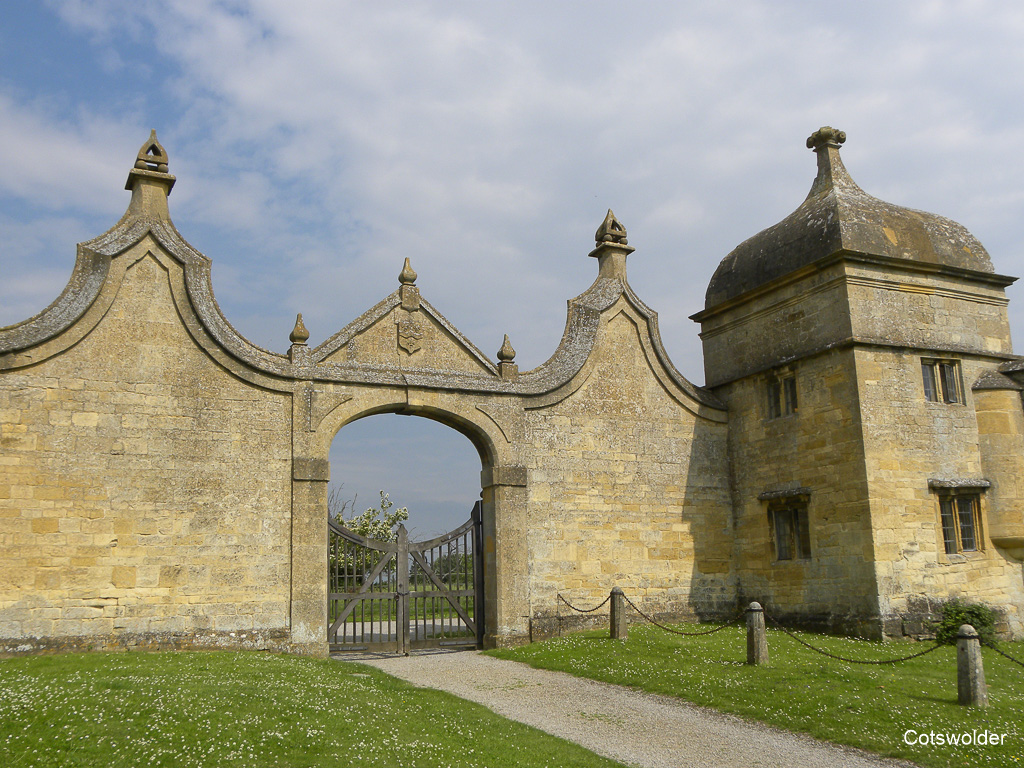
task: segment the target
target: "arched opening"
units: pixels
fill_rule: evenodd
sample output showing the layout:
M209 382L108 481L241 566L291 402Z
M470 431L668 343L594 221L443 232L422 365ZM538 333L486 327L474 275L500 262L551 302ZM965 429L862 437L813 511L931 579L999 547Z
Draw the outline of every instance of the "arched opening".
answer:
M370 415L347 423L335 436L330 452L332 482L328 494L328 640L332 650L393 650L406 653L413 648L480 645L484 630L483 506L481 500L481 470L487 464L485 453L458 431L430 418L409 418L390 413Z
M371 508L380 509L380 492L386 492L395 509L405 507L409 509L409 519L405 524L411 539L432 538L452 530L467 520L481 490L480 476L482 464L479 454L468 438L456 430L429 418L420 418L384 413L361 418L346 425L335 436L330 449L331 480L328 491L330 513L337 514L344 505L344 517L348 519Z

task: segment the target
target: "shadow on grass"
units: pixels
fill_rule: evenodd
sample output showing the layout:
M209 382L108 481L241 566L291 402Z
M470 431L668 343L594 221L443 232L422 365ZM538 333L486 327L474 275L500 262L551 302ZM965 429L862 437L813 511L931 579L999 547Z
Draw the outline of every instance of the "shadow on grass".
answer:
M904 694L907 698L919 701L952 706L958 706L957 698L921 695L908 692Z

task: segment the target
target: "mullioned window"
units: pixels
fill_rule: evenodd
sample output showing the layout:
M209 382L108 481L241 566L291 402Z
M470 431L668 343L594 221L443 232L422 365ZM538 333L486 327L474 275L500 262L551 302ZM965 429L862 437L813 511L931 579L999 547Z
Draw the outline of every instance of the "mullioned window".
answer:
M965 404L965 399L959 360L943 360L922 358L922 371L925 399L931 402L941 402L951 404Z

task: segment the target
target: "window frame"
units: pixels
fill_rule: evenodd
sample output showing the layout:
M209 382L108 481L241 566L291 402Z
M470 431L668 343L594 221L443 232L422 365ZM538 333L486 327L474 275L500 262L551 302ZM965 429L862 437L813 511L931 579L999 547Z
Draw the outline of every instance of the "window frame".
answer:
M949 358L921 358L923 388L926 401L944 404L956 404L965 405L966 401L961 364L960 360Z
M941 545L940 553L948 557L952 555L964 556L985 551L981 508L982 488L964 488L962 489L944 489L938 493L938 528Z
M799 408L798 390L795 371L791 368L787 368L768 373L765 380L765 420L773 420L790 416L797 415Z
M769 502L767 512L773 563L806 562L813 558L813 549L811 545L809 506L806 497L788 497Z

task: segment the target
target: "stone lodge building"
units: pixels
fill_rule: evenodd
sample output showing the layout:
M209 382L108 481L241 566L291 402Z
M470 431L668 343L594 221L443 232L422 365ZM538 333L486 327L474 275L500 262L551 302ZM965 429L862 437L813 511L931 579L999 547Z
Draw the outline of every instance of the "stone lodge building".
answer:
M596 281L570 303L563 339L547 363L519 372L507 340L494 361L470 342L421 296L408 262L395 291L314 349L299 320L284 355L259 348L235 332L214 301L209 259L189 245L170 221L168 155L152 133L127 179L132 201L111 230L80 245L69 285L47 309L0 333L0 651L147 645L277 648L318 655L328 651L328 451L335 434L352 420L385 411L429 417L468 435L482 458L482 642L512 645L554 630L559 592L590 606L618 585L644 609L666 616L725 619L752 599L791 622L876 638L921 634L943 600L959 596L997 608L1004 634L1024 636L1024 360L1012 354L1004 290L1015 279L996 273L985 247L955 221L882 202L859 189L839 160L844 133L825 127L807 139L819 166L808 196L789 217L739 245L721 261L699 313L707 384L699 388L682 377L665 354L656 316L626 281L627 233L611 212L596 233Z

